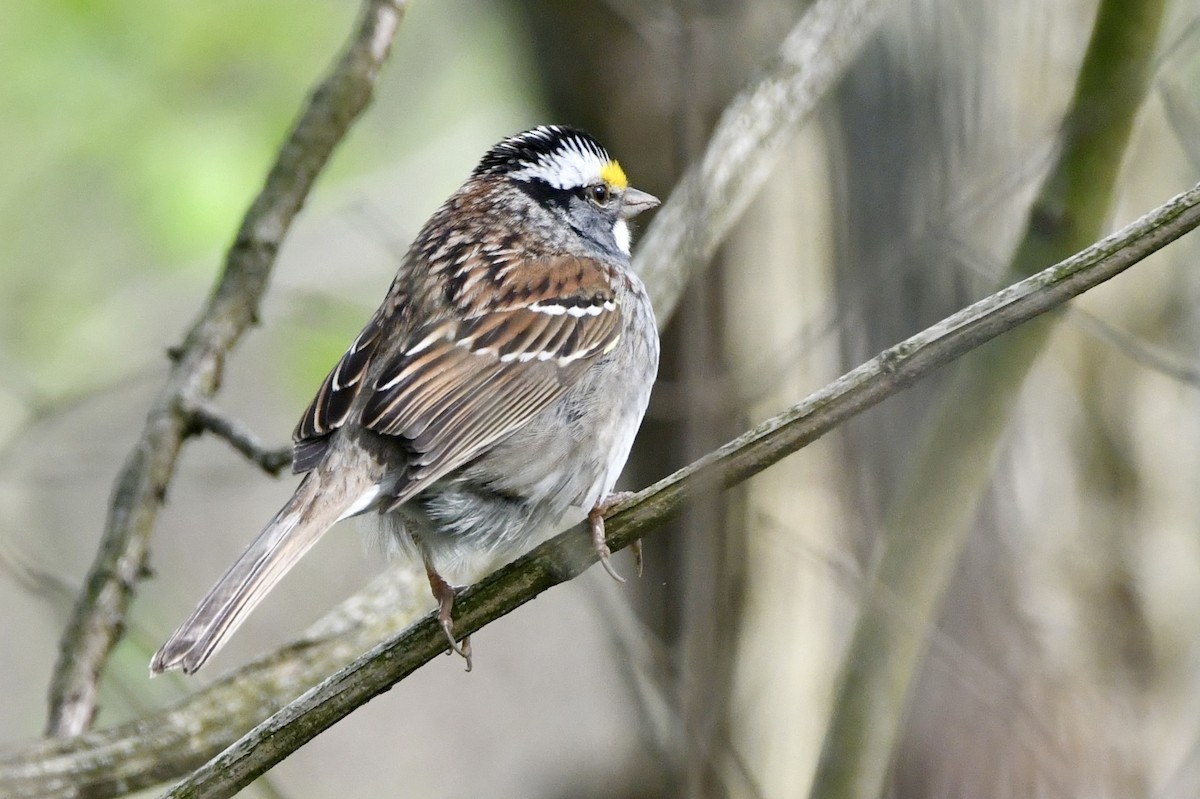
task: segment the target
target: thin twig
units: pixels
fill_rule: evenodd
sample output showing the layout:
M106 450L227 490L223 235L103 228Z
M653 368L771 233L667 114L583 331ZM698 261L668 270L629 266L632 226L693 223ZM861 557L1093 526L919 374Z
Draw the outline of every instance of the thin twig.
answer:
M115 485L102 543L61 641L49 696L48 736L76 735L89 727L94 716L98 680L111 650L119 639L132 593L147 569L148 544L158 508L173 475L178 454L193 424L185 407L215 393L223 372L223 363L243 333L255 320L280 244L331 152L366 106L404 10L404 0L365 0L360 18L343 55L310 98L247 214L227 255L224 269L204 310L180 346L172 349L173 366L167 382L148 414L147 423Z
M952 360L1117 275L1200 224L1200 184L1120 231L1066 260L998 292L881 353L792 408L617 506L606 522L609 548L616 551L643 537L680 512L688 498L740 483ZM228 797L326 729L445 650L445 639L432 615L392 639L377 646L284 708L168 792L166 798ZM464 592L455 603L455 628L466 636L529 601L548 588L575 577L596 561L589 539L575 528L554 538Z
M1180 383L1200 388L1200 364L1193 359L1150 342L1128 331L1118 327L1091 312L1075 309L1071 320L1082 329L1107 344L1111 345L1115 351L1124 355L1140 366L1160 373Z
M21 552L10 542L0 539L0 571L6 575L17 585L30 594L43 600L54 610L61 613L70 606L77 593L76 588L66 580L38 566Z
M272 476L277 476L283 469L291 464L293 451L291 446L267 450L254 433L241 423L223 414L212 402L205 398L199 398L188 403L184 408L198 429L212 434L226 441L238 452Z

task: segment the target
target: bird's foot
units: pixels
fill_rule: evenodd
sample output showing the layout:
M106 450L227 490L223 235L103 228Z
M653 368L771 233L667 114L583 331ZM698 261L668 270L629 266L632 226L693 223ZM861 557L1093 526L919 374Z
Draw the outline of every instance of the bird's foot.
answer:
M612 578L622 583L627 582L614 568L611 563L611 550L607 544L605 531L604 516L612 507L633 496L633 492L615 492L608 495L589 511L587 517L590 527L593 546L603 567ZM638 576L641 576L643 563L641 542L639 538L633 544Z
M465 637L459 643L455 636L452 617L453 604L459 590L444 579L426 562L426 568L432 592L438 603L437 620L448 641L450 650L464 658L468 673L472 670L472 655L469 635Z

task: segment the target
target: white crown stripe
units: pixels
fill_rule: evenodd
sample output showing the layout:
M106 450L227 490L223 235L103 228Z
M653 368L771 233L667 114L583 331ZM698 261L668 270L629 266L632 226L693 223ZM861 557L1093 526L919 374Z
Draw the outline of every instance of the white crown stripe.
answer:
M557 126L541 126L509 139L498 146L497 150L508 156L512 169L509 175L518 180L541 180L558 189L574 188L599 182L601 169L611 160L609 154L588 137ZM548 152L530 153L525 148L543 149L553 147Z
M557 189L568 189L595 184L602 181L601 170L609 161L593 153L586 153L573 148L566 150L561 150L549 155L540 156L536 162L513 172L512 177L518 180L541 180Z

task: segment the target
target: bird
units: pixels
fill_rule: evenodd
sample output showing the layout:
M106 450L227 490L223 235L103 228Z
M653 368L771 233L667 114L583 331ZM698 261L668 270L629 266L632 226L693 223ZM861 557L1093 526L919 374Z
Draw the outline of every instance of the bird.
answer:
M402 550L424 564L448 647L472 664L469 639L457 640L451 616L457 589L442 575L473 554L519 553L562 522L572 508L586 510L595 552L612 575L602 515L620 495L612 494L646 410L660 359L657 325L646 287L632 269L630 219L660 203L653 195L632 187L622 167L594 137L572 126L542 125L504 139L488 150L463 184L429 217L404 256L384 300L325 378L293 431L293 472L303 476L295 492L152 658L151 674L177 669L194 674L217 652L271 589L335 522L374 513Z

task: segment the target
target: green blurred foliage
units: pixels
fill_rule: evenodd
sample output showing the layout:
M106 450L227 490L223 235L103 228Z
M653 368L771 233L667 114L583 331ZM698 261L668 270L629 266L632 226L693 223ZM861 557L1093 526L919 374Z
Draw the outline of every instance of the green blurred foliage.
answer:
M331 2L148 3L120 0L113 2L8 3L0 17L0 100L6 123L0 127L0 239L6 252L0 270L6 289L0 333L14 350L6 355L24 365L39 393L56 393L74 382L72 364L87 359L87 341L65 348L118 285L140 270L171 269L229 237L300 97L344 33L346 12ZM91 333L103 339L103 324Z

